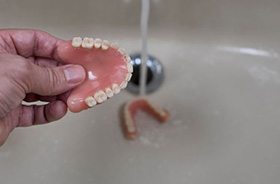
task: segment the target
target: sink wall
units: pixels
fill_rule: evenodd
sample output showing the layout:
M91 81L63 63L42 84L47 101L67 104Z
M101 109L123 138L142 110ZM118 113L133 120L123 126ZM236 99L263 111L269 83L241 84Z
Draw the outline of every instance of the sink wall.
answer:
M6 184L34 183L87 184L129 183L194 184L255 183L280 183L279 171L280 167L279 125L280 96L279 31L280 1L274 0L207 0L152 0L149 36L149 51L164 63L166 79L161 89L148 96L152 101L168 109L172 115L170 122L164 125L159 125L144 114L139 114L138 121L141 136L136 140L131 142L124 139L119 127L120 120L118 115L121 104L135 96L126 92L122 93L103 104L87 111L77 114L69 114L60 121L46 125L27 128L18 128L13 132L4 146L0 148L0 173L1 181ZM64 39L70 39L76 35L99 37L115 41L132 53L140 50L140 37L139 26L140 0L82 0L78 1L54 0L0 0L0 28L35 28L44 30Z

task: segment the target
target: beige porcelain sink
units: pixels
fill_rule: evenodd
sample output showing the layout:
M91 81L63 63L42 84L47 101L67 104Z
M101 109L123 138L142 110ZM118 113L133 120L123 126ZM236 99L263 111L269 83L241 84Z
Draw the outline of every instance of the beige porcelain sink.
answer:
M48 184L52 183L63 184L139 184L172 184L222 184L229 183L233 184L250 183L259 184L268 183L275 184L280 182L280 67L279 59L280 49L280 1L274 0L172 0L152 0L149 40L150 53L160 59L165 67L166 79L160 89L148 97L154 102L160 104L170 110L172 117L168 124L158 125L143 114L139 114L139 121L145 121L139 125L141 136L135 141L125 141L119 127L118 109L125 101L134 97L126 91L96 108L77 114L69 113L67 117L58 122L42 126L18 129L12 133L7 142L0 150L0 173L1 183L10 184L35 183ZM70 39L75 35L100 37L116 41L131 53L140 50L140 38L139 25L140 1L134 0L82 0L78 1L36 0L0 0L0 20L2 28L10 27L39 28L65 39Z

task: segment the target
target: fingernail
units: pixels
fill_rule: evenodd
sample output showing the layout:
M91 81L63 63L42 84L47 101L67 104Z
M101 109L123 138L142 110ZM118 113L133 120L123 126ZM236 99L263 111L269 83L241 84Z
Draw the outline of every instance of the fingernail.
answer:
M85 76L85 72L82 66L76 65L69 65L65 67L64 72L67 82L70 83L75 84L80 82L84 80Z

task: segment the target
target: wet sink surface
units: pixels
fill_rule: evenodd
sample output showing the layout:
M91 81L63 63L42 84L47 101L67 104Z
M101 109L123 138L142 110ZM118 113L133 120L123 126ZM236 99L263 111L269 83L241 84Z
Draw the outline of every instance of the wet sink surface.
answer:
M7 142L0 150L0 173L3 183L9 184L30 183L48 183L73 184L80 183L91 184L95 183L102 184L114 183L118 184L137 183L185 184L190 183L198 184L207 183L215 184L231 183L235 184L242 183L279 183L280 155L279 141L280 137L280 65L279 60L280 48L279 35L276 31L279 27L273 27L271 31L248 29L241 31L231 31L207 29L187 29L179 26L171 28L151 28L149 43L150 53L160 59L165 67L166 79L160 90L148 97L153 101L169 109L172 115L170 122L164 125L159 125L144 114L138 114L140 137L134 141L125 141L119 127L119 108L127 100L134 98L131 94L124 92L96 108L77 114L68 114L66 118L56 123L37 127L16 129L9 138ZM83 26L56 27L40 25L40 28L48 30L53 34L68 39L78 34L85 35L97 35L102 38L107 38L118 42L131 53L138 51L140 47L139 34L137 27Z
M172 118L168 124L160 126L143 114L139 114L139 124L141 135L138 140L131 142L124 140L119 128L118 110L121 104L132 97L129 93L125 92L102 105L88 111L78 114L69 114L65 119L53 124L25 129L17 129L0 152L1 175L6 178L7 183L31 182L54 183L129 183L169 183L173 182L180 183L223 183L227 182L238 183L274 181L279 179L279 156L280 149L278 145L280 138L279 130L280 88L280 68L277 51L269 47L261 49L253 48L239 40L235 44L207 42L201 43L193 34L189 44L182 43L178 40L159 40L155 37L150 43L151 52L159 57L166 68L166 81L160 90L150 96L151 100L169 109L172 114ZM127 38L122 44L130 47L132 53L137 43L136 39Z

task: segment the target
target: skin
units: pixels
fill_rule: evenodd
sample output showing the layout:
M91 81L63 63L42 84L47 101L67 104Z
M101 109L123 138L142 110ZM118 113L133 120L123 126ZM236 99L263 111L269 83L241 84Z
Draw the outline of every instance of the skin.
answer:
M61 59L57 56L57 45L65 42L44 32L35 30L0 30L0 146L4 143L11 131L17 127L26 127L55 121L63 117L67 112L67 107L66 103L70 90L83 82L86 75L83 67L76 65L65 65ZM35 102L39 100L49 103L45 105L23 105L22 101L31 102Z

